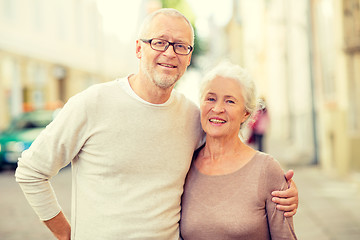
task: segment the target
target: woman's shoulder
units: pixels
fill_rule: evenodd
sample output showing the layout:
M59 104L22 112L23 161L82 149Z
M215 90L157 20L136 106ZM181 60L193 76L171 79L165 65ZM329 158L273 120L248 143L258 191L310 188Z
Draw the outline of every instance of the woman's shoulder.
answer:
M284 174L284 172L278 160L276 159L271 155L270 154L258 151L257 152L255 156L256 162L262 169L263 170L263 174L269 178L272 178L276 176L283 176Z
M274 164L278 163L278 162L273 155L263 152L259 151L256 151L255 158L260 161L268 161L265 163L270 164Z

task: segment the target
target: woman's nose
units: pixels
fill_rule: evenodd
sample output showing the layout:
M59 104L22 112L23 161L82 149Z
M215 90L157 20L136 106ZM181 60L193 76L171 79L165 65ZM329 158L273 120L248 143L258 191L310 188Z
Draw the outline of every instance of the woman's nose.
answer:
M222 103L218 102L218 104L217 102L213 108L213 111L216 112L224 112L224 107Z

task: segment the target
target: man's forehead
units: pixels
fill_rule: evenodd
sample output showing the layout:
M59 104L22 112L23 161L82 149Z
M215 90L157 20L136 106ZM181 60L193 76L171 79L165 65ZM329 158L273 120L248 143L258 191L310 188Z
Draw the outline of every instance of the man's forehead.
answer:
M179 41L191 43L192 36L191 35L191 28L187 22L183 17L174 15L168 15L160 14L156 16L152 20L148 29L148 34L153 38L163 38L167 40L172 37L172 41ZM169 22L173 20L177 22Z
M153 17L150 23L151 26L161 26L163 25L158 23L168 23L168 21L176 21L178 25L179 24L184 24L184 26L186 26L190 28L187 21L181 16L174 15L170 15L162 14L161 13Z

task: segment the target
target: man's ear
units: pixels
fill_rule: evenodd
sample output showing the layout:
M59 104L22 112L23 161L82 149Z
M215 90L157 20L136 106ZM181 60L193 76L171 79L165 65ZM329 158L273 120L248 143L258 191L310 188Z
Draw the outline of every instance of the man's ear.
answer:
M136 57L139 59L141 59L141 48L142 48L141 44L139 40L136 40Z
M192 53L191 51L187 65L188 67L191 63Z

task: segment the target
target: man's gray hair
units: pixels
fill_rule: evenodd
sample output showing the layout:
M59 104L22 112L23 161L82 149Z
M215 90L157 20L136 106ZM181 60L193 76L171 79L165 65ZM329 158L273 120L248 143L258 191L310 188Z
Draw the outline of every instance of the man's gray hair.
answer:
M163 8L153 12L146 17L142 23L138 34L138 38L140 39L146 37L147 32L148 34L148 29L152 20L154 19L154 17L160 14L162 14L168 16L179 17L184 19L188 24L191 29L192 36L191 43L192 47L194 44L194 37L195 39L194 30L192 25L190 22L182 13L175 9L169 8Z

